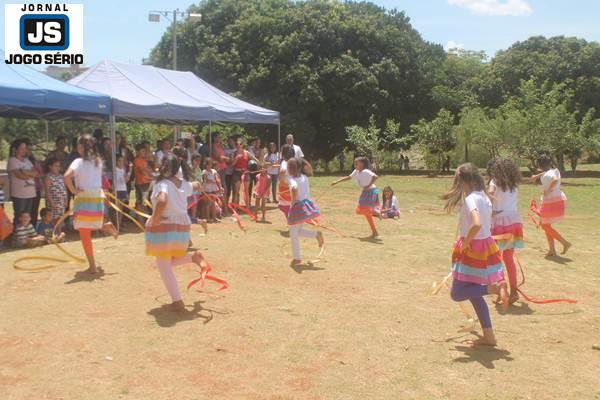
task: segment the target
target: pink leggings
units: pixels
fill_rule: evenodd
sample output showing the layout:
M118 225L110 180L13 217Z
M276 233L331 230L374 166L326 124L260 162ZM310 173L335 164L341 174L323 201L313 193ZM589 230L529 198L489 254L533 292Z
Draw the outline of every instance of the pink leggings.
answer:
M173 267L180 265L192 263L192 253L189 253L182 257L160 258L156 258L158 268L164 283L173 302L180 301L182 298L174 272Z
M517 290L517 284L516 267L514 259L514 249L507 249L502 252L502 258L507 271L509 282L511 292Z

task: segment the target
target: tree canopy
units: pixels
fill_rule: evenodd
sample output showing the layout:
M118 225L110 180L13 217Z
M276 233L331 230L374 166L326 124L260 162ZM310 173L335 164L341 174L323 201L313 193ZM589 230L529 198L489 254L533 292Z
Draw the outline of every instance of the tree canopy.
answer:
M237 1L233 0L206 0L188 10L203 15L201 22L186 22L177 26L179 41L179 69L190 70L224 90L248 100L281 112L284 132L295 132L313 157L331 157L345 146L346 125L366 125L372 113L381 125L388 119L394 119L408 130L410 124L424 117L435 115L437 106L430 93L440 76L439 69L446 57L441 46L424 41L403 12L385 9L369 3L342 2L322 0L304 1L272 0ZM150 63L168 67L171 59L170 31L151 52Z

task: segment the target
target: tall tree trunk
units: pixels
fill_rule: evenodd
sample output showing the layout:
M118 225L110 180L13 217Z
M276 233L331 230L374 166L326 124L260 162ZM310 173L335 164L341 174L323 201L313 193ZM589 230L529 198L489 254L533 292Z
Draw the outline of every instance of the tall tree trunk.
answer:
M558 169L562 172L565 172L564 155L565 154L559 153L556 155L557 165Z
M464 149L465 159L465 163L469 162L469 154L468 143L465 143Z

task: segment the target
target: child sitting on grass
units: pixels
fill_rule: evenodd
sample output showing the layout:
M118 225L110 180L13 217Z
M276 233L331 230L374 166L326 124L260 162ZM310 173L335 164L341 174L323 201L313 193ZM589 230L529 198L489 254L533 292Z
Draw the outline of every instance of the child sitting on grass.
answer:
M382 206L379 211L379 215L383 218L389 218L393 219L395 218L399 218L400 215L398 199L394 194L394 192L390 186L386 186L383 190Z
M31 223L31 216L29 212L23 211L18 217L18 223L16 227L15 234L16 247L20 248L33 247L41 246L47 242L45 236L37 234L35 229Z
M40 219L37 224L36 231L38 235L45 237L47 243L51 243L55 240L53 238L55 221L53 220L53 216L51 210L47 208L43 208L40 212ZM61 242L65 240L65 232L61 232L56 236L56 241Z

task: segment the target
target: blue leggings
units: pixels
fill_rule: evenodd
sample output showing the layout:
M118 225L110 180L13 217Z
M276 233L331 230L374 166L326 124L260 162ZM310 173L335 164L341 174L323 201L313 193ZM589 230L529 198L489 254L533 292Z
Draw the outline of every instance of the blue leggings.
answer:
M488 295L488 290L486 285L482 285L470 282L461 281L454 279L451 290L451 299L458 302L468 300L472 303L481 325L484 329L492 327L488 306L483 296Z

